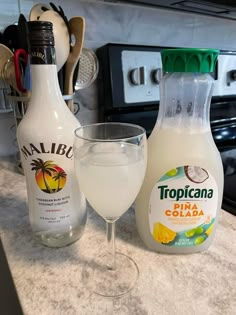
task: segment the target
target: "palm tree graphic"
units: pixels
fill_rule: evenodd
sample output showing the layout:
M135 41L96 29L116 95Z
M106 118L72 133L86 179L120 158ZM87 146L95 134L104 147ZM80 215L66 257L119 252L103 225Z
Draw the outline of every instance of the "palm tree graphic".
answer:
M46 192L49 193L53 193L53 192L48 183L46 179L45 174L52 176L52 172L58 171L55 168L57 165L52 162L54 161L45 161L45 163L42 159L38 158L37 160L32 160L33 162L31 163L32 169L30 170L35 170L36 172L37 173L41 171L43 176L43 180L46 188Z
M55 181L58 181L57 189L57 193L60 189L60 179L62 178L66 178L67 174L62 170L60 170L55 173L57 174L52 177Z

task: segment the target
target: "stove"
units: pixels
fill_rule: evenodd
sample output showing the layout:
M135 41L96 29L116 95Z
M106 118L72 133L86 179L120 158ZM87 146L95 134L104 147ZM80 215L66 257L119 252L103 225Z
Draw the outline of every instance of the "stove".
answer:
M162 76L162 67L160 51L165 47L112 44L108 44L96 50L100 66L99 79L99 121L111 121L133 123L143 126L146 130L149 136L156 122L159 106L160 97L159 92L159 83ZM211 73L215 81L210 111L211 128L214 140L221 154L225 174L224 192L222 208L236 216L236 195L234 191L236 186L236 52L230 51L221 51L217 63L214 73Z

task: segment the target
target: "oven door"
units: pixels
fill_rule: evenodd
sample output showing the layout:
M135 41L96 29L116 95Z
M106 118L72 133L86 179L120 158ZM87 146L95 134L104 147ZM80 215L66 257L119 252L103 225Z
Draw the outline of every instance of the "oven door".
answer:
M104 120L109 122L124 122L139 125L146 129L145 130L148 137L151 133L155 125L157 118L159 105L157 105L147 109L147 107L140 108L139 107L137 111L133 110L125 111L106 111L103 117Z
M222 207L225 210L235 215L236 215L236 195L235 191L236 185L236 103L235 99L226 99L228 100L212 103L211 106L211 126L212 134L219 151L221 155L224 171L224 189Z

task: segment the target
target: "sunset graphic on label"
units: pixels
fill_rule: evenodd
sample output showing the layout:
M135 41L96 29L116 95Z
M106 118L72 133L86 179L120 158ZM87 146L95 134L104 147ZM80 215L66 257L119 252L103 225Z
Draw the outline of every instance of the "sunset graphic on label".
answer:
M33 159L31 164L32 168L31 170L35 171L35 179L38 186L43 192L50 194L58 192L64 187L66 183L66 179L67 175L63 169L50 160L46 161L41 160L43 159L38 158L37 160Z

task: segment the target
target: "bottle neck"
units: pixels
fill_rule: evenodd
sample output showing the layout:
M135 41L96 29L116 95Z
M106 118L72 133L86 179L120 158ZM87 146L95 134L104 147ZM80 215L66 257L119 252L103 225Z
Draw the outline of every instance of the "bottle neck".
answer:
M209 118L210 104L212 93L214 80L208 73L169 73L164 76L160 83L160 105L156 127L170 128L192 132L197 132L201 130L210 131L210 120Z
M54 64L46 64L42 65L36 64L31 64L30 70L31 69L32 91L31 98L39 98L41 99L42 97L46 98L54 98L57 96L61 96L61 92L58 81L57 72L57 66Z
M55 48L50 46L37 46L35 47L31 47L31 52L30 56L31 60L31 71L32 89L32 93L31 98L35 98L42 99L42 97L49 99L57 96L61 97L61 93L58 81L57 70L55 59Z
M31 65L52 65L56 64L56 61L55 48L51 46L33 46L32 48L31 46L30 61Z

